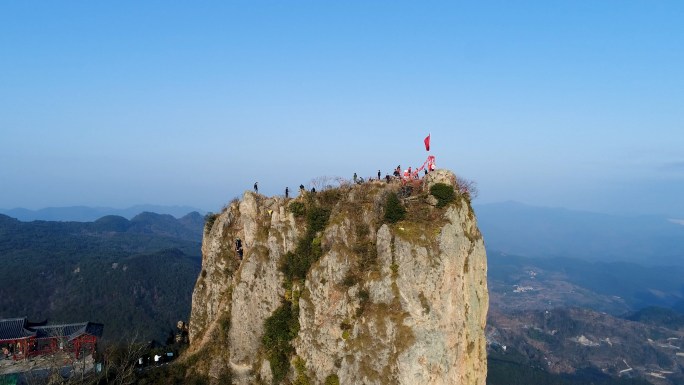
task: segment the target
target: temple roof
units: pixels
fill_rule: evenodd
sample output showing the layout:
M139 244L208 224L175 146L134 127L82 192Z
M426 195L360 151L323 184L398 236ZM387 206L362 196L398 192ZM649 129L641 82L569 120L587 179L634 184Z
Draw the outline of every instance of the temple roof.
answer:
M25 318L4 319L0 319L0 341L7 340L16 340L31 337L43 338L56 337L67 337L69 341L85 334L101 337L103 332L103 324L87 322L67 324L41 325L31 324Z
M31 328L37 332L37 337L40 338L63 336L68 338L68 340L72 340L80 336L86 334L101 337L103 332L104 324L85 322L84 323L62 324L39 326Z
M11 340L20 339L28 337L35 336L37 331L28 330L28 323L26 318L0 319L0 341L5 340Z

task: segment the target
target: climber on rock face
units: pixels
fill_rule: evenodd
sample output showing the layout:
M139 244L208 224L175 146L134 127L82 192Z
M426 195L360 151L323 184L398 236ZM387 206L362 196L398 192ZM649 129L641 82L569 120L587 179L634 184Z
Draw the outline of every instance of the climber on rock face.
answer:
M236 251L240 260L242 260L243 256L243 253L242 242L240 238L237 238L235 242L235 245Z

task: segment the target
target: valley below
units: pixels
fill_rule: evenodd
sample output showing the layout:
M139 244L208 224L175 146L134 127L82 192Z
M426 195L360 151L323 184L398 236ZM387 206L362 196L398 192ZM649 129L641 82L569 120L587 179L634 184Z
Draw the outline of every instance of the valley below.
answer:
M489 365L488 384L524 383L537 376L536 381L556 381L560 384L589 383L619 384L623 383L680 384L684 382L684 317L671 308L647 306L649 297L659 305L676 304L680 293L675 290L667 293L668 275L659 275L660 283L654 286L639 286L655 268L640 267L641 277L633 277L626 274L632 267L605 265L572 259L554 260L524 258L489 252L489 288L491 300L487 326ZM611 284L613 275L622 268L622 279L629 283L621 288ZM672 279L678 279L680 268L671 267ZM520 378L520 382L511 382L511 376ZM584 282L579 283L576 275L582 275Z

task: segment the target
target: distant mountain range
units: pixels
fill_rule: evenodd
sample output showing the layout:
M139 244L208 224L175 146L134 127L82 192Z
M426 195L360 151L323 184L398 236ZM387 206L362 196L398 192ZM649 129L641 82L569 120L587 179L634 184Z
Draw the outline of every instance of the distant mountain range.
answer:
M680 219L657 216L621 216L554 208L532 206L514 202L475 205L479 226L484 236L487 250L532 257L557 257L578 258L596 261L625 261L653 265L684 265L684 222ZM35 210L21 208L0 209L1 213L25 222L35 220L93 222L103 217L113 215L131 220L140 213L151 212L181 218L192 212L204 214L201 210L186 206L137 205L125 208L75 206L69 207L51 207Z
M578 258L595 261L627 261L651 265L684 265L684 226L669 218L657 216L621 216L569 210L565 209L530 206L514 202L476 205L475 210L480 228L488 250L532 257L559 257Z
M122 209L106 207L70 206L72 207L49 207L36 210L31 210L23 208L4 209L0 209L0 213L24 221L42 220L47 221L66 221L91 222L108 215L115 215L130 219L143 212L151 212L161 214L168 214L178 218L192 212L205 213L201 210L187 206L138 205Z
M119 339L133 333L142 339L156 339L163 342L177 320L188 320L193 286L201 268L201 243L204 219L199 213L193 212L177 219L170 215L143 212L129 220L120 216L109 215L92 222L22 221L0 214L0 318L28 317L32 322L47 319L53 322L70 322L89 321L105 323L104 339Z

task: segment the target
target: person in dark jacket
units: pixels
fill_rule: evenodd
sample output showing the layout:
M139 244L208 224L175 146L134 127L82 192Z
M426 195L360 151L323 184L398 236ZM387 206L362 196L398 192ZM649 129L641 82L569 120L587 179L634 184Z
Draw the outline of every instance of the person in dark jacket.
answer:
M240 238L237 238L235 242L235 245L236 251L240 260L242 260L243 256L243 251L242 242Z

